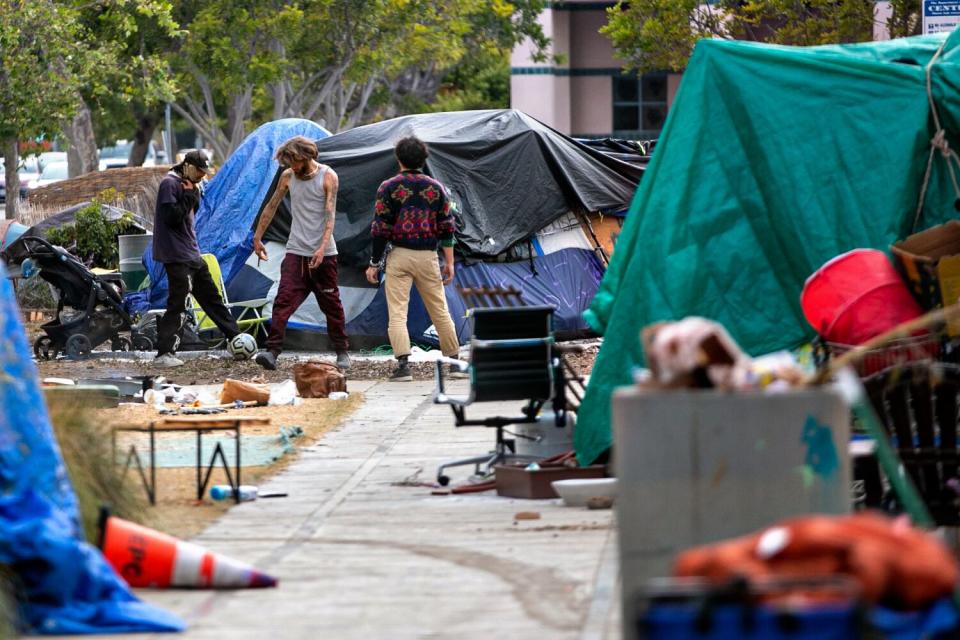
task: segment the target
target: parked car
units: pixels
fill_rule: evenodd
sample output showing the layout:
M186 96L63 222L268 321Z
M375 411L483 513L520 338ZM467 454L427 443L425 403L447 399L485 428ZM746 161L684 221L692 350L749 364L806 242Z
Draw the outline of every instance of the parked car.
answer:
M29 182L38 178L41 171L41 167L39 159L37 155L20 156L20 163L18 171L21 186L26 186ZM5 165L0 161L0 170Z
M63 151L52 151L40 153L38 157L41 172L42 174L48 165L55 162L67 162L67 152Z
M18 173L20 184L19 189L21 198L26 198L27 194L27 186L30 181L36 180L39 176L39 164L36 156L30 156L20 159L20 165ZM5 202L6 198L5 171L5 165L2 157L0 157L0 202Z
M5 203L6 199L6 194L5 177L0 171L0 203ZM21 183L20 188L20 192L21 198L27 198L27 193L26 186Z
M101 148L99 151L99 170L106 170L112 168L120 168L128 166L129 157L133 146L133 142L125 140L118 140L115 145ZM142 166L155 166L157 163L157 155L155 147L152 141L148 143L147 153Z
M67 179L69 177L67 161L55 161L45 164L39 177L26 185L31 189L44 186L56 182Z

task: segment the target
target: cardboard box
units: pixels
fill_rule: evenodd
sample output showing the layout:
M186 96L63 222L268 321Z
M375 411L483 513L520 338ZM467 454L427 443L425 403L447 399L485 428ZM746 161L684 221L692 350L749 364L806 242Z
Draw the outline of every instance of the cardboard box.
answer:
M954 220L912 235L890 247L897 266L917 301L924 309L929 310L941 307L944 303L953 304L960 295L960 221Z
M606 477L606 468L602 465L594 465L587 467L568 467L562 464L556 465L545 464L538 470L527 471L524 465L499 465L495 467L496 490L498 495L515 498L538 499L559 498L550 484L554 481L572 479L601 478Z

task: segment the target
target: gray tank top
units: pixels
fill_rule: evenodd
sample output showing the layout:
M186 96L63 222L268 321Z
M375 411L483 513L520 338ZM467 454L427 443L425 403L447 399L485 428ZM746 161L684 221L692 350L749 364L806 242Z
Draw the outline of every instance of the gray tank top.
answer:
M291 198L291 228L286 246L287 252L297 255L311 257L319 247L323 236L327 220L326 207L326 194L324 186L324 180L328 167L321 165L320 170L309 180L302 180L293 175L288 185ZM325 250L325 256L335 256L338 252L332 235Z

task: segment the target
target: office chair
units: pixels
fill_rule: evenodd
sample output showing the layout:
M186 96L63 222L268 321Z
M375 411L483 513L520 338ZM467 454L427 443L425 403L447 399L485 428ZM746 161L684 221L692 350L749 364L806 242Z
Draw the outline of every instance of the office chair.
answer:
M437 482L445 487L450 481L444 470L457 466L474 465L476 474L488 475L495 465L514 460L534 461L539 457L516 454L515 439L504 436L527 437L506 432L505 426L539 422L541 410L550 402L556 426L561 428L567 425L567 412L565 372L555 348L552 327L553 306L529 306L506 308L481 308L472 310L473 332L470 343L470 363L444 357L437 361L434 404L449 404L455 417L455 426L482 426L496 428L495 448L486 454L442 464L438 469ZM522 415L485 417L471 419L466 416L466 407L479 402L501 402L521 399L527 403L519 410ZM446 393L443 371L444 363L470 373L470 389L467 397L452 397Z

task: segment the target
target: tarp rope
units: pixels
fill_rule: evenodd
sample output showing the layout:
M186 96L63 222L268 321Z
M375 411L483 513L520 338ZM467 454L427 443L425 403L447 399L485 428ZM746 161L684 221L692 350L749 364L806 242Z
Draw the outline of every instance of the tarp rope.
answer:
M935 128L935 133L930 143L930 150L913 225L912 231L916 231L923 209L935 154L939 150L945 161L949 172L955 195L955 207L960 208L960 188L954 167L954 163L960 168L960 158L950 147L946 137L946 133L941 124L937 108L932 94L932 68L940 56L946 44L946 39L939 47L925 68L927 96Z

